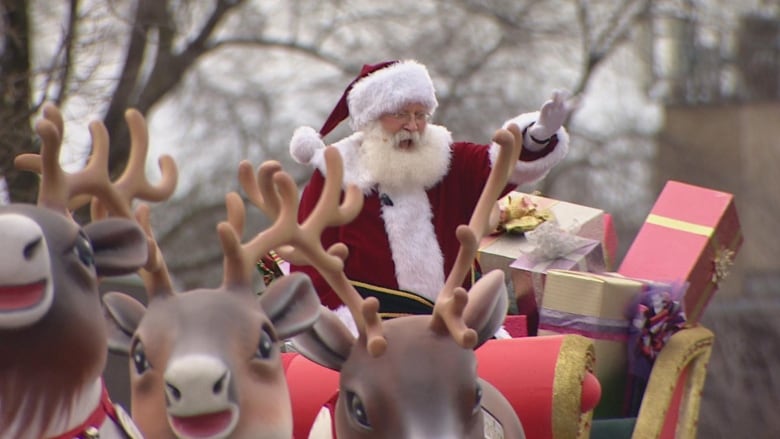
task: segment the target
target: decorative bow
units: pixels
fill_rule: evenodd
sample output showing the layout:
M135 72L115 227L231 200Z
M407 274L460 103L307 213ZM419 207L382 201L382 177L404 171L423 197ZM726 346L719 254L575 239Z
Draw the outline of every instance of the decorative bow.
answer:
M511 194L498 202L498 225L497 230L509 233L523 233L533 230L541 224L553 218L552 212L548 209L539 209L538 205L528 196L524 195L520 196L514 196Z
M655 283L647 285L644 291L640 293L638 300L633 308L629 330L629 365L631 374L647 379L655 359L673 334L683 328L686 321L686 317L682 304L682 300L687 287L687 283L680 283L666 284Z
M734 262L735 252L725 247L720 247L715 253L713 264L714 268L712 278L712 282L717 285L721 281L729 274L730 269Z
M594 241L575 235L579 227L576 223L571 229L566 229L560 226L556 219L553 218L540 224L533 231L528 231L525 235L527 240L533 247L529 254L535 261L550 261L564 257Z

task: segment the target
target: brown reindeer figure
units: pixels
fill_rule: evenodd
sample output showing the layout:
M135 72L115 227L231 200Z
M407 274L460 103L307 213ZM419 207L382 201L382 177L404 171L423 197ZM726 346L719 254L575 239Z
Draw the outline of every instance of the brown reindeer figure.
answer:
M273 225L243 245L240 240L245 215L243 202L235 192L226 196L228 222L219 223L217 230L224 254L224 275L222 284L216 289L197 289L181 293L174 292L163 259L152 238L147 209L139 208L138 218L151 238L155 265L142 272L149 298L147 308L126 294L109 293L104 298L109 324L113 326L110 348L130 356L131 401L133 418L143 433L150 438L189 438L210 439L231 438L288 439L292 436L292 409L281 358L281 341L309 329L319 316L319 301L308 276L302 274L280 278L274 282L257 298L252 280L256 261L270 250L287 242L286 223L295 222L295 216L285 213L279 216ZM261 179L271 178L278 169L278 164L268 162L261 170Z
M75 438L124 438L138 434L125 412L112 404L103 385L101 376L107 359L107 333L103 322L98 287L100 277L133 273L147 261L148 248L143 230L131 218L113 218L90 222L81 228L71 217L69 206L83 204L92 196L100 197L108 208L115 208L120 195L108 179L108 135L103 124L94 121L90 126L93 143L93 153L86 167L78 173L69 174L60 169L59 158L63 129L63 120L57 108L49 103L43 109L44 118L36 123L36 130L42 141L41 154L22 154L14 161L18 168L41 173L41 179L37 205L15 203L0 207L0 370L0 439ZM144 184L141 197L151 200L167 197L172 191L175 171L167 161L161 161L164 178L158 187ZM132 125L137 125L140 114L128 111L127 120ZM134 155L134 163L145 161L145 151ZM124 172L143 171L143 163Z
M487 437L524 438L523 428L511 405L496 388L478 377L474 350L492 337L503 321L507 308L507 296L503 272L495 271L486 274L467 292L460 286L476 253L479 239L487 232L490 209L504 187L511 163L519 154L519 144L512 133L500 129L493 139L503 147L470 223L459 227L456 233L461 245L457 261L436 301L433 314L400 317L382 322L377 315L378 303L374 298L363 300L343 273L343 263L348 251L341 243L326 250L322 248L319 237L323 229L350 218L336 213L360 208L351 204L355 188L348 188L343 203L339 205L342 172L340 154L329 147L325 152L329 180L314 211L294 232L293 248L277 248L279 254L297 264L311 264L321 272L351 311L358 329L357 340L336 315L326 309L312 329L292 338L298 351L317 363L340 372L339 393L335 411L335 428L338 439L361 438L483 438ZM282 174L272 180L277 188L266 187L268 180L259 183L263 197L252 194L254 183L241 181L250 199L267 212L297 211L297 191L291 179ZM268 207L275 194L280 196Z

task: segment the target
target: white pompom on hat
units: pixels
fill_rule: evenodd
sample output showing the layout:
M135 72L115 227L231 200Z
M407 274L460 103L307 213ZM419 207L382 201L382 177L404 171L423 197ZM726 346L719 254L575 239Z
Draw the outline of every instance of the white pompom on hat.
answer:
M309 127L301 127L296 130L290 143L290 151L293 158L300 163L309 163L317 149L325 147L322 139L344 120L350 116L350 126L356 130L360 130L383 115L399 111L405 105L415 103L423 105L431 115L438 105L432 80L425 66L414 60L403 60L401 61L389 61L371 65L364 65L359 75L346 88L339 101L318 133Z
M321 137L313 128L306 126L301 126L294 131L290 144L290 154L295 161L302 164L306 164L310 163L316 151L325 147L325 145Z

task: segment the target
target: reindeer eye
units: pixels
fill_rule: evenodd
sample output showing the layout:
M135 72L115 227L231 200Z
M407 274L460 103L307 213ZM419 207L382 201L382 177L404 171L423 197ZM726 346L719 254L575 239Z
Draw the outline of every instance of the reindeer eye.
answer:
M347 394L347 406L349 413L353 420L366 429L371 429L371 425L368 419L368 416L363 403L359 396L353 392L349 391Z
M481 401L482 403L483 392L480 384L477 381L476 385L475 394L475 403L473 408L473 412L476 413L480 410L481 410Z
M94 253L90 242L88 238L84 235L80 233L77 237L73 248L73 252L84 265L88 267L92 267L95 261L94 258Z
M145 352L144 346L140 339L135 339L131 348L130 355L137 374L140 375L146 371L151 368L151 366L147 359Z
M269 333L265 330L262 330L255 357L262 359L266 359L270 358L272 353L273 347L273 340Z

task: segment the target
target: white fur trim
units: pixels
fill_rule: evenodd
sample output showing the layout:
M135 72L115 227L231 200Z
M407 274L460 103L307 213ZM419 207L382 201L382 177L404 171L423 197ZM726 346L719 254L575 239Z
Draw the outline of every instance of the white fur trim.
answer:
M495 339L508 339L512 338L511 334L507 331L503 325L501 327L500 326L494 335Z
M359 156L359 148L363 138L363 132L357 132L330 145L337 149L341 154L344 170L343 187L350 185L355 185L359 188L366 194L370 193L375 183L367 174L367 172L358 164ZM327 175L326 164L324 158L324 149L315 151L310 163L317 168L323 175Z
M346 305L341 305L333 311L334 313L341 321L356 339L359 335L354 317Z
M350 123L353 129L358 130L364 128L368 122L376 120L384 114L395 112L405 105L412 103L418 103L424 105L430 113L434 112L438 104L433 83L426 67L413 60L404 60L381 69L358 81L349 92L347 100L351 119Z
M531 183L541 180L552 168L565 158L568 152L569 146L569 136L565 128L561 127L555 133L558 138L558 142L554 150L546 156L533 161L517 161L509 180L513 184L520 185ZM533 112L521 114L505 122L503 127L506 128L513 124L517 126L521 132L538 119L539 112ZM495 143L491 145L490 156L493 162L497 159L499 146Z
M380 187L380 191L385 192L393 202L393 206L382 206L382 214L395 268L396 277L400 289L414 292L434 301L438 293L444 285L443 256L434 231L432 221L432 212L428 197L423 188L400 192L386 191Z
M289 147L292 158L299 163L304 164L308 164L312 159L316 151L323 149L325 145L318 132L312 128L307 126L301 126L295 130L291 139Z

